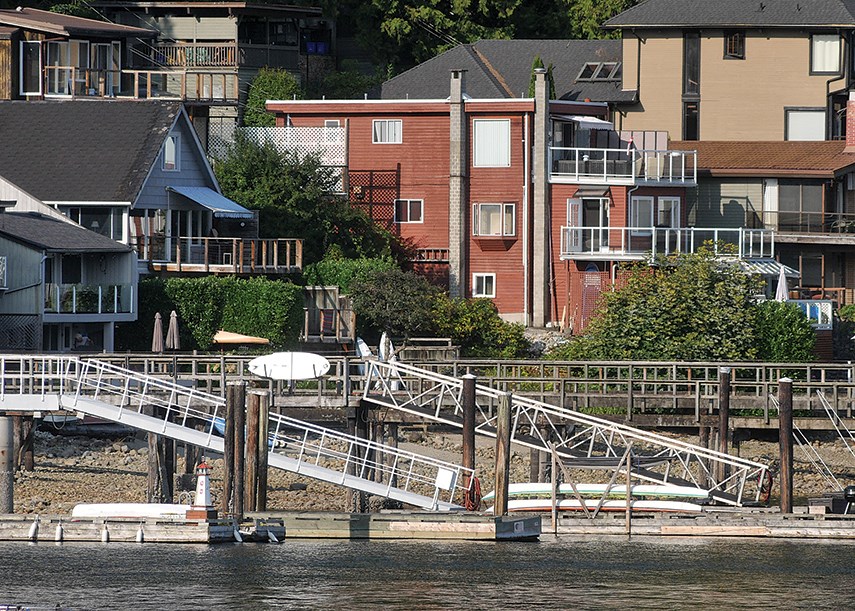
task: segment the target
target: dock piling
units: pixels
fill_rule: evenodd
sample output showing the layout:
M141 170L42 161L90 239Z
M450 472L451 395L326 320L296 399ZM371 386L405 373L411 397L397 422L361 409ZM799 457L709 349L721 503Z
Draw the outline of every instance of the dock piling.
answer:
M0 513L12 513L14 508L14 481L15 463L13 455L14 451L13 428L12 418L7 416L0 416Z
M499 398L496 422L496 452L495 487L494 516L502 516L507 514L508 507L509 482L511 421L511 393L503 393Z
M729 413L731 389L731 367L719 367L719 394L718 398L719 406L719 433L718 438L719 452L725 454L729 454L728 441L729 419ZM727 472L726 465L720 462L717 466L717 483L723 482L727 477Z
M793 509L793 411L792 380L788 378L780 378L778 390L779 412L780 479L780 507L781 513L792 513Z

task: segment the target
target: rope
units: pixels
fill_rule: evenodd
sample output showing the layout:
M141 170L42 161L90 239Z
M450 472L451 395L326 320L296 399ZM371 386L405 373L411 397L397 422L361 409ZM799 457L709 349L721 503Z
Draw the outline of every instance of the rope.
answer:
M469 484L465 493L464 500L464 508L468 511L476 511L480 509L482 497L480 481L476 476L470 476Z

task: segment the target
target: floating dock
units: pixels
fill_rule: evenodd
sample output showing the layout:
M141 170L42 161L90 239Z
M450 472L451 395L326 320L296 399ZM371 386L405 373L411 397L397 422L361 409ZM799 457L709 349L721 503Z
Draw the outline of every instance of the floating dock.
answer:
M177 521L152 518L93 518L73 519L69 516L33 516L6 514L0 516L0 540L7 541L51 542L97 542L178 543L210 544L243 541L281 541L285 534L285 529L281 520L269 519L259 519L238 523L230 519L202 521Z
M378 513L292 512L265 512L263 518L281 520L285 526L285 538L374 539L482 540L520 541L537 539L541 533L541 516L508 516L498 517L483 514L458 512L442 512L385 511ZM261 519L261 514L248 514Z

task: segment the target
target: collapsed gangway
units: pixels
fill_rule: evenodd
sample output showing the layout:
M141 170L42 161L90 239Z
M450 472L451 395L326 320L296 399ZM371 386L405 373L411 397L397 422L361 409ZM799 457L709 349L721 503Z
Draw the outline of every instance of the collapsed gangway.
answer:
M225 416L225 400L221 397L182 386L170 380L142 374L103 361L66 356L0 356L0 412L46 412L64 410L79 412L222 453L225 441L214 432ZM431 510L463 509L454 499L462 496L475 473L470 469L280 415L271 413L269 417L268 464L293 473Z
M762 464L601 418L516 395L511 396L511 441L543 452L554 452L570 467L619 466L627 447L632 446L632 475L645 481L693 486L710 490L711 498L726 504L740 506L749 501L757 502L768 490L768 468ZM371 360L363 392L363 399L383 408L391 408L449 425L462 427L463 398L463 381L402 363ZM502 392L487 386L475 384L476 432L496 437L496 407Z

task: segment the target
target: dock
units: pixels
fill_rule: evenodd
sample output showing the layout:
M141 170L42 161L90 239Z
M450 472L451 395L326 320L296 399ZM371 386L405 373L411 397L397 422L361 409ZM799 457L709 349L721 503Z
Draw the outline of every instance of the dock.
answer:
M352 539L400 539L513 541L536 540L541 534L541 516L496 516L464 512L385 511L378 513L307 512L265 512L265 518L283 520L286 539L297 538ZM260 517L258 513L249 516Z

